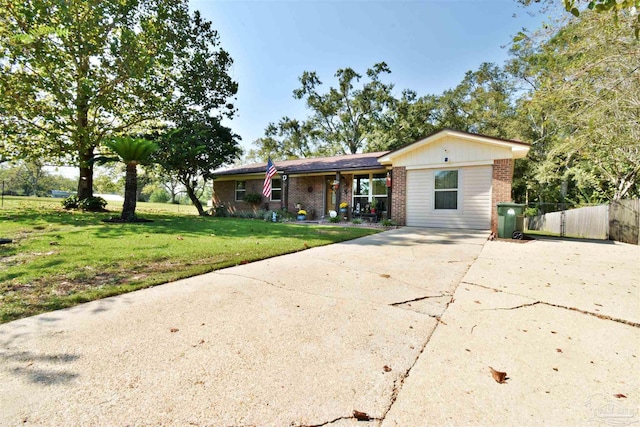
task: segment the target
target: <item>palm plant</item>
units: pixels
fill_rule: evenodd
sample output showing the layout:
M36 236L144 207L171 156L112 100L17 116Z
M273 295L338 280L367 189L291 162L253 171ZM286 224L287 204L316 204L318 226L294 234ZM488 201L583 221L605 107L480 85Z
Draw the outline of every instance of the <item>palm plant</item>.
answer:
M124 201L121 216L121 221L127 222L131 222L135 220L135 216L137 189L137 165L140 163L145 163L153 152L157 150L158 146L153 142L142 138L122 137L116 137L105 143L105 146L118 155L119 159L126 165L125 186Z

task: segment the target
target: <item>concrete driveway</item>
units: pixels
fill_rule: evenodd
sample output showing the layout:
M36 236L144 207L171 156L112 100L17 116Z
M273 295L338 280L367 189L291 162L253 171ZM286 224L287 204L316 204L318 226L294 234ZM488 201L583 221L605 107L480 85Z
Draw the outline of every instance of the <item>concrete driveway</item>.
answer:
M278 257L6 324L0 326L0 425L46 425L356 425L366 417L371 425L570 423L607 422L606 408L612 408L632 421L637 420L640 336L638 286L640 255L638 246L544 241L524 243L486 242L487 232L403 228L352 241ZM507 372L509 379L502 385L493 380L488 365Z
M480 252L488 234L403 228L352 241L274 258L22 320L0 326L0 422L7 424L29 423L53 425L318 425L337 420L352 420L354 409L381 420L390 408L404 378L419 357L458 284Z

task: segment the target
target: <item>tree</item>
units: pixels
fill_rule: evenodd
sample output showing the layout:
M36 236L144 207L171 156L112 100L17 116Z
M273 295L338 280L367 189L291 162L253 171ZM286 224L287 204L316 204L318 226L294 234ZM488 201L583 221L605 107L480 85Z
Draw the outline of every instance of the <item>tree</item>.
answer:
M214 171L224 164L232 161L240 155L242 151L238 144L240 137L224 126L216 118L197 116L190 119L181 121L176 128L170 128L158 134L155 139L160 148L152 158L169 174L184 186L188 196L198 211L199 215L206 215L202 205L196 193L199 177L206 181L212 179Z
M418 98L416 91L411 90L404 90L400 99L393 99L386 112L376 124L375 129L368 142L368 151L379 151L395 149L424 137L436 131L437 127L434 121L438 98L432 94Z
M614 25L618 23L619 13L621 11L632 14L636 14L634 19L626 22L633 30L636 40L640 35L640 16L637 12L640 7L640 0L561 0L565 10L574 16L579 17L581 13L580 9L582 5L586 5L587 10L592 10L599 13L604 13L613 14ZM558 0L518 0L518 2L526 6L536 3L554 4Z
M550 38L540 42L521 35L512 50L519 64L513 68L530 82L532 89L523 99L520 111L541 131L536 144L544 143L545 152L536 168L536 178L542 182L558 178L563 182L561 195L581 201L617 200L628 195L639 195L638 176L640 172L640 82L640 72L640 44L621 26L610 26L607 16L587 11L561 29ZM636 19L621 11L620 20Z
M317 156L322 154L318 147L318 132L313 128L313 124L309 121L301 121L287 117L283 117L277 124L270 123L265 130L265 136L254 141L254 145L258 148L254 150L250 150L247 156L247 160L258 162L265 161L269 156L274 160L282 160L302 158Z
M137 179L137 165L148 161L152 153L159 148L154 142L140 138L122 137L117 137L106 142L105 146L117 154L126 167L124 200L120 221L131 222L135 221L135 215L136 203L138 194L137 190L138 186Z
M120 134L153 119L178 120L184 114L194 110L202 114L233 116L235 109L228 101L237 91L237 84L226 74L233 61L220 47L217 32L196 12L190 15L187 0L35 0L27 2L0 0L0 135L3 141L0 156L41 158L47 156L71 160L79 166L78 198L84 199L93 194L93 161L95 150L111 135Z
M390 70L385 62L381 62L366 71L369 82L362 84L361 88L355 88L362 76L350 68L339 69L334 76L338 79L338 88L330 87L327 93L320 93L319 89L322 83L315 72L305 71L300 78L301 87L294 91L294 98L299 99L304 99L312 114L308 121L310 126L322 142L318 148L327 154L337 154L356 153L366 147L366 142L377 123L392 100L391 92L394 85L383 83L380 78L382 74L389 74Z
M436 108L431 114L435 125L439 128L449 128L503 138L511 138L515 137L512 126L515 115L515 110L512 100L514 93L514 89L509 76L501 67L491 63L482 63L477 71L468 71L461 83L453 89L445 91L436 101Z

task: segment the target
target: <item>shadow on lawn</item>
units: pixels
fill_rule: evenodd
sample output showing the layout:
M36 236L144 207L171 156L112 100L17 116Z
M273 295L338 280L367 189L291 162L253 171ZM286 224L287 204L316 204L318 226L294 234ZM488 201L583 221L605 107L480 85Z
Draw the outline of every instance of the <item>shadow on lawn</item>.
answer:
M157 234L163 234L187 237L201 237L208 234L212 237L251 238L303 238L311 237L332 242L338 240L332 234L322 230L318 227L304 226L293 223L273 223L258 219L217 218L213 217L199 217L195 216L183 217L168 215L148 215L154 222L144 223L106 223L93 231L96 237L106 238L121 237L126 232L134 235Z

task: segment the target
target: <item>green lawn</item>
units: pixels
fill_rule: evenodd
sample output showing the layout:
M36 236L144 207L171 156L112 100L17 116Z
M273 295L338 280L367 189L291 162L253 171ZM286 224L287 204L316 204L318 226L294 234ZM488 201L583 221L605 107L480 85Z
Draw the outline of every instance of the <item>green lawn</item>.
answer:
M14 243L0 245L0 323L16 319L203 273L226 267L372 234L380 230L355 227L340 227L297 225L293 223L274 223L258 220L200 217L192 206L163 204L138 203L137 214L154 222L129 224L106 223L101 220L118 215L121 204L107 205L108 213L93 213L62 210L60 199L11 197L5 196L4 206L0 208L0 238L12 239Z

